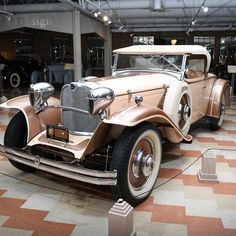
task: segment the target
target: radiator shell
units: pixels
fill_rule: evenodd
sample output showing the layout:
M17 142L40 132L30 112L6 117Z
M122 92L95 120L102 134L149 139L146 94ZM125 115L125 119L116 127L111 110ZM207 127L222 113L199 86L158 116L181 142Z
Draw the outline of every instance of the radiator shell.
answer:
M72 82L72 83L64 85L61 91L61 105L64 106L76 108L81 109L87 111L89 111L89 105L88 94L90 94L91 87L89 87L82 83L78 82ZM66 109L62 109L62 125L67 128L71 131L78 132L94 132L95 129L100 121L99 117L93 117L89 115L80 113L75 111L70 111Z

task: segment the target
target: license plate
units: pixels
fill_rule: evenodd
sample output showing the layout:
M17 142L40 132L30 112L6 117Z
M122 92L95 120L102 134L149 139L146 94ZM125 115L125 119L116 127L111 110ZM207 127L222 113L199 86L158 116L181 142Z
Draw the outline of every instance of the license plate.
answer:
M63 127L63 126L51 124L48 124L47 127L47 138L49 139L53 139L65 142L69 142L69 132L68 128Z

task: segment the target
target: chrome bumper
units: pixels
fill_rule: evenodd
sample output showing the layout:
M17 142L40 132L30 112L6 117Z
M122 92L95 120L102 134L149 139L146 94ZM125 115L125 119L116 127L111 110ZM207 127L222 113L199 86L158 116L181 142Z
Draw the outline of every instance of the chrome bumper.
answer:
M73 166L68 164L60 163L51 160L46 158L28 154L22 150L18 150L0 145L0 154L9 159L35 168L41 170L54 174L68 178L92 184L99 185L116 185L117 181L117 171L103 171L93 170L78 166Z

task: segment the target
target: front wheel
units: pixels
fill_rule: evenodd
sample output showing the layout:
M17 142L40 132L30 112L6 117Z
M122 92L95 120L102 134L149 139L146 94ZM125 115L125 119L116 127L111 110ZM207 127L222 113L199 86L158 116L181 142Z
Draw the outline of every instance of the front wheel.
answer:
M161 161L162 151L162 147L160 135L158 131L154 125L147 123L145 123L135 128L129 128L125 129L117 141L114 149L111 167L117 170L117 185L113 187L113 192L116 198L121 198L125 200L134 206L144 201L150 194L154 186L159 172Z

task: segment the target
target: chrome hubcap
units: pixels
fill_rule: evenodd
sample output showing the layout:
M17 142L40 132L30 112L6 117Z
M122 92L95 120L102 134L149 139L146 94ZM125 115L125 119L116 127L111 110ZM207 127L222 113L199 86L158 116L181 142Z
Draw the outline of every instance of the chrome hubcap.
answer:
M147 154L149 155L145 155L144 150L139 150L135 156L134 161L132 166L132 170L133 174L136 178L138 178L142 175L144 175L146 177L150 176L153 170L154 164L154 160L153 155Z
M191 115L191 108L189 104L189 102L187 96L188 95L184 95L181 99L178 109L178 120L179 128L182 129L185 125Z

